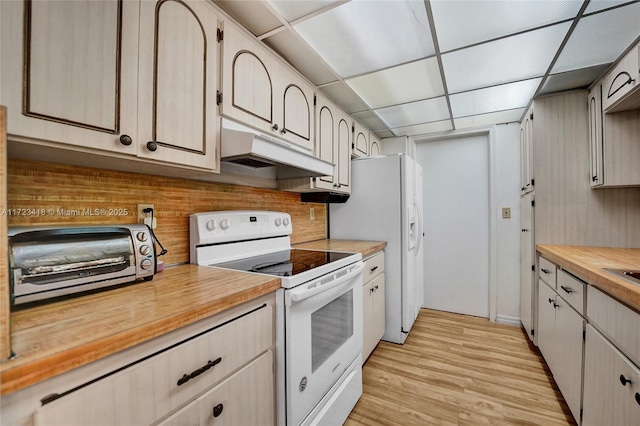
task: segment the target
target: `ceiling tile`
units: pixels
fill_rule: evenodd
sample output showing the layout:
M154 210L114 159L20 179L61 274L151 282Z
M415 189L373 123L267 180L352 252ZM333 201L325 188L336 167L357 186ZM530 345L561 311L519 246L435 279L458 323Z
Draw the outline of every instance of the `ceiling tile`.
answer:
M525 107L535 92L542 78L537 78L518 82L451 95L450 99L453 115L456 118L512 109Z
M445 96L431 99L414 102L375 110L376 113L389 127L394 128L411 125L443 120L449 118L449 112Z
M282 26L280 20L272 13L270 9L260 2L255 1L249 2L233 0L214 0L214 3L225 11L239 22L243 26L256 36L259 36ZM250 3L249 8L247 4Z
M440 96L444 95L444 89L437 60L436 58L429 58L376 72L351 79L345 81L371 108L376 108Z
M352 114L352 117L368 128L372 131L377 131L382 130L387 128L387 126L374 112L370 111L365 111L361 112Z
M454 119L456 129L462 129L497 124L501 124L513 122L518 122L521 118L525 111L525 107L511 110L495 112L491 113L472 116Z
M354 0L294 25L294 29L311 45L340 76L347 77L362 74L434 55L434 48L424 2L400 0L392 1L360 1Z
M570 23L563 23L499 40L456 51L442 56L443 66L448 89L452 93L536 77L543 76L550 64L557 50L570 27Z
M446 131L454 129L450 120L443 120L430 123L426 123L417 125L401 127L392 129L397 135L402 136L411 136L432 133Z
M303 1L281 0L267 0L279 14L289 22L293 21L316 11L324 8L339 1L340 0L307 0Z
M326 94L329 98L350 113L362 112L368 109L367 105L343 82L338 81L338 82L331 83L320 87L320 90Z
M604 73L604 71L608 68L609 64L605 64L597 66L581 69L553 75L550 75L544 83L539 95L568 90L587 87L589 86Z
M564 48L553 68L552 73L556 73L613 62L640 34L640 2L582 18L579 22Z
M431 5L440 48L442 52L481 42L575 17L582 5L582 1L546 1L542 4L539 0L531 1L432 1Z
M310 47L295 34L288 30L284 30L262 40L273 49L292 65L308 78L316 85L321 85L329 82L336 81L337 78L330 68L316 55Z
M629 3L629 0L591 0L584 13L587 14L601 10L611 7L626 3Z

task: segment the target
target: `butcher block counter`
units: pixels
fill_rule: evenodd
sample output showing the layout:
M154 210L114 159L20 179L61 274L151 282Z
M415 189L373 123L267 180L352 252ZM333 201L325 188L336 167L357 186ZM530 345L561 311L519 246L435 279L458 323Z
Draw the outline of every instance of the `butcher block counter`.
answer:
M11 313L12 347L16 357L0 364L0 382L2 396L136 345L272 292L280 287L280 279L271 277L190 265L181 265L168 268L156 275L152 281L136 283L118 288L52 303L17 310Z
M365 258L385 248L387 242L375 241L345 240L331 239L323 239L314 241L296 244L295 243L294 248L331 251L358 252Z
M537 245L536 250L545 258L563 268L616 299L639 312L640 312L640 287L605 271L601 268L640 270L640 249L595 247L548 245Z

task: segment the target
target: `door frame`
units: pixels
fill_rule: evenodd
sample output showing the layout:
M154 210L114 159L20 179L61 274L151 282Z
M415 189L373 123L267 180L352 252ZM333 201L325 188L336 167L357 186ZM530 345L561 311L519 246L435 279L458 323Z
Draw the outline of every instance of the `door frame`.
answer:
M449 133L429 135L422 137L413 137L416 144L455 139L477 136L486 136L488 140L489 200L489 291L489 321L496 322L497 316L497 232L498 216L499 212L497 206L497 162L495 126L487 126L466 130L454 131Z

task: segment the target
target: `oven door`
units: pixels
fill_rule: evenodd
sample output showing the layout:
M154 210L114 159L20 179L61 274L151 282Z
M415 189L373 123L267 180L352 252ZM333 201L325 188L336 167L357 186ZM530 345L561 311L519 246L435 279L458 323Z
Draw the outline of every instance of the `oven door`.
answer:
M362 350L362 286L364 263L358 262L304 284L285 291L286 316L285 321L286 344L287 424L299 425L304 419L341 376Z

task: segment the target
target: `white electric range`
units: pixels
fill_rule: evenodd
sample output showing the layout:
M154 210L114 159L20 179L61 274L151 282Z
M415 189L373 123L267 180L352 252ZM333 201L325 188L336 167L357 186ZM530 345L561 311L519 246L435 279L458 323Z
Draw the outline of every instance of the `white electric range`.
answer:
M278 423L283 425L342 424L362 394L361 356L362 346L362 273L364 266L360 253L333 252L292 248L290 242L292 227L290 215L286 213L263 211L224 211L191 214L190 219L190 263L280 277L283 289L277 291L276 374L278 405Z

